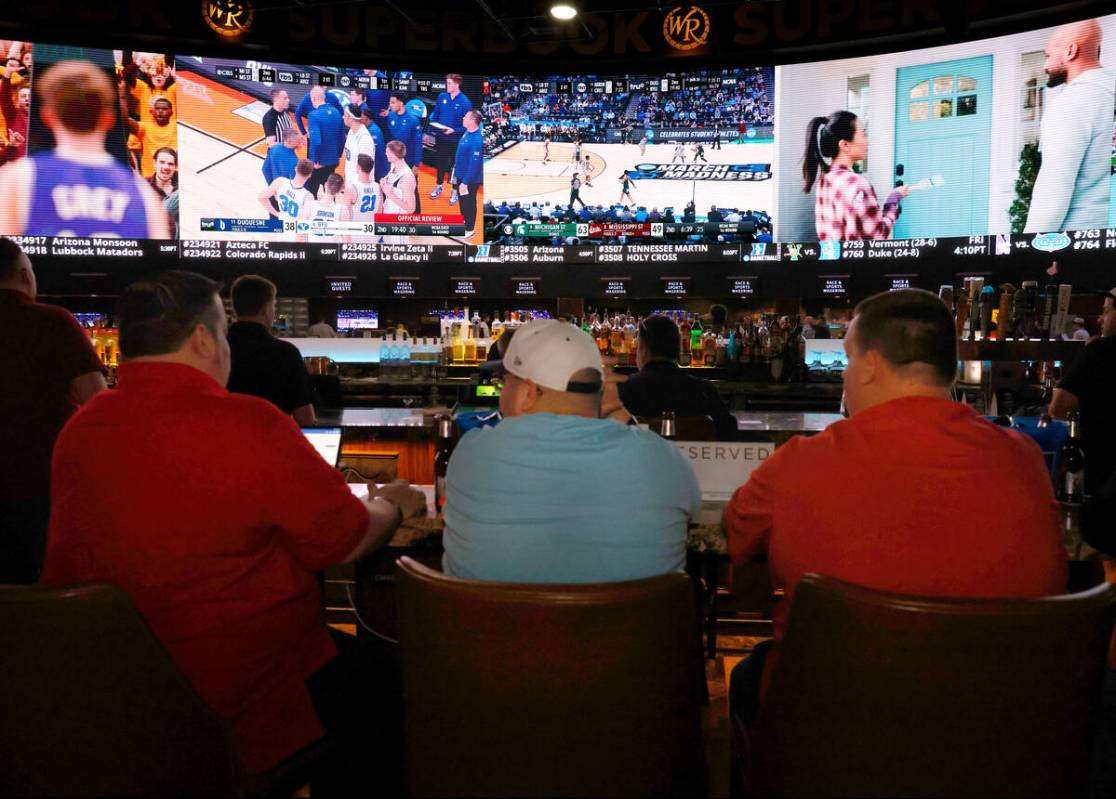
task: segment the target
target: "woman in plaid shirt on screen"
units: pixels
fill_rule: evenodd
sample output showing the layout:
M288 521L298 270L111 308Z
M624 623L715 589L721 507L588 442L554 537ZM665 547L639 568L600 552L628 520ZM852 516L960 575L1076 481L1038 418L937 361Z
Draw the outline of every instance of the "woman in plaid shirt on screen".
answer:
M890 238L896 220L900 212L900 202L908 193L907 186L899 186L890 193L881 207L868 179L852 170L853 164L868 155L868 140L862 124L856 115L847 111L838 111L828 117L816 117L809 123L803 169L805 193L809 193L817 182L817 198L815 208L816 231L819 241L848 241Z

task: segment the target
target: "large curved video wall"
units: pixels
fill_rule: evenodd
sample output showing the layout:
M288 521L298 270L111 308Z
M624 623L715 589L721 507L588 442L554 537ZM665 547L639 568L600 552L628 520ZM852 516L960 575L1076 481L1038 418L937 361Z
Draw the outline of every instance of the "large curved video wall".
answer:
M184 259L227 258L286 260L586 263L793 261L1005 254L1021 250L1116 249L1116 14L1054 28L936 48L835 61L642 75L465 75L292 64L0 41L0 234L16 235L32 253L87 257L175 253Z

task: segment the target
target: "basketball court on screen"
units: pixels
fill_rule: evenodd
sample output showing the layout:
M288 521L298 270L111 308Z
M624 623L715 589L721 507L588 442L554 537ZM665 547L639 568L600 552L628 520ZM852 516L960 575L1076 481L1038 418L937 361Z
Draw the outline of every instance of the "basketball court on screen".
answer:
M234 88L223 85L199 74L180 69L177 74L180 89L179 134L180 236L184 239L201 239L284 240L283 235L200 231L201 218L263 218L265 213L257 198L267 185L262 172L262 164L268 150L260 124L268 105ZM431 168L423 165L418 176L423 214L461 214L456 206L449 205L449 191L434 201L429 198L435 177ZM415 237L412 243L435 244L454 244L456 240L444 237ZM478 198L478 208L483 204L483 189ZM483 216L478 214L478 229L483 225ZM336 171L344 173L344 159ZM304 157L306 153L304 147L297 152Z
M485 188L493 202L564 205L570 200L570 180L574 173L573 144L551 142L549 161L543 162L544 145L540 142L518 142L488 161L485 167ZM678 217L687 203L694 199L698 216L704 216L714 204L720 209L759 210L771 213L774 193L773 179L757 181L649 179L632 180L631 194L636 206L662 210L670 206ZM639 164L670 165L675 151L675 143L647 144L643 156L637 144L582 144L582 157L588 156L592 167L589 186L582 177L581 197L587 204L609 206L619 201L622 175ZM710 164L772 164L775 152L774 143L723 144L719 151L704 143L704 156ZM694 162L693 144L684 143L685 162L688 166Z

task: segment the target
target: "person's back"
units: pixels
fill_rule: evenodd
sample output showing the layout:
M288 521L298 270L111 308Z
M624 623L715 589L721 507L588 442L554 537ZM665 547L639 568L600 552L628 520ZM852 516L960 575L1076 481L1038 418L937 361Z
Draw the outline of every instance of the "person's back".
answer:
M654 434L611 421L541 413L506 419L495 427L475 430L464 437L455 451L448 470L444 567L447 573L471 579L557 583L610 582L647 577L684 569L687 522L700 510L700 498L692 471L673 445Z
M796 437L775 451L735 493L724 514L730 557L738 563L765 549L775 583L787 593L774 612L776 649L784 631L797 583L806 572L816 572L875 589L918 595L953 597L1026 597L1060 593L1065 588L1066 562L1051 481L1038 446L1023 435L994 426L948 396L956 370L957 344L952 318L942 302L927 291L907 290L882 294L860 303L846 339L845 397L851 416L812 438Z
M292 414L300 424L307 425L314 422L313 393L308 372L297 347L274 337L270 330L276 318L276 286L258 275L243 275L235 281L230 292L238 321L229 326L228 338L231 354L231 371L227 385L229 391L256 396L268 400L285 413Z
M6 386L0 393L0 481L0 582L34 582L42 566L50 504L50 462L55 440L69 418L81 404L105 387L100 363L92 345L74 317L64 309L35 302L37 288L30 260L11 239L0 238L0 333L6 345Z
M771 503L770 565L777 584L790 592L805 572L816 572L876 589L934 596L1028 596L1059 592L1064 586L1064 560L1051 482L1038 446L1022 434L992 425L966 406L946 399L911 397L886 402L835 424L817 436L792 438L767 460L726 520L731 525L748 525L749 495L766 491ZM730 535L730 552L737 557L748 539ZM788 602L783 604L776 624L785 622Z
M321 458L290 419L262 399L231 394L225 388L229 357L224 337L225 315L213 283L199 275L172 271L131 285L119 301L123 362L116 391L101 393L70 420L57 441L52 467L52 511L43 583L109 582L123 588L197 692L230 725L241 768L246 775L264 771L320 737L334 721L317 715L311 678L339 656L323 618L315 571L357 558L386 541L406 514L402 506L421 496L363 503L350 493L342 477Z
M502 362L507 372L500 405L505 418L497 427L472 431L462 439L448 464L443 565L447 574L471 579L557 583L584 583L632 580L680 570L684 567L687 523L700 511L700 494L694 473L673 444L648 432L599 418L602 367L595 342L584 332L564 322L537 320L517 330Z
M678 416L710 416L713 420L718 440L736 440L739 425L711 382L685 372L677 363L680 346L680 332L671 318L663 316L652 316L641 322L637 334L637 363L641 370L618 385L619 399L628 413L653 426L665 411L673 412Z

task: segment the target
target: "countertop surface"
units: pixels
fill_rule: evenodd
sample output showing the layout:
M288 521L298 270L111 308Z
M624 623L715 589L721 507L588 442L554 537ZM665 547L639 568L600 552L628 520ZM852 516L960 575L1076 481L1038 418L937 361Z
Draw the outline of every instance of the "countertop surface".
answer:
M733 411L740 431L765 431L814 433L819 432L843 418L840 414L833 413L801 412L789 412Z
M326 411L319 414L316 426L322 427L337 426L347 428L386 428L423 427L426 423L425 418L440 412L445 413L446 409L394 408L345 408L338 411ZM818 433L842 418L838 413L794 412L734 411L739 431L761 432Z

